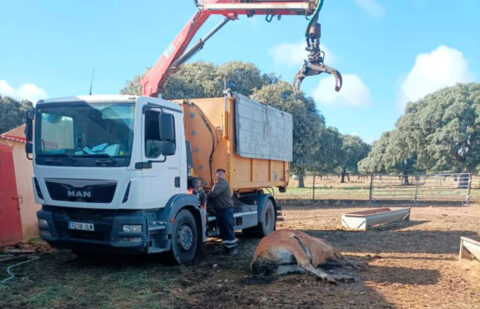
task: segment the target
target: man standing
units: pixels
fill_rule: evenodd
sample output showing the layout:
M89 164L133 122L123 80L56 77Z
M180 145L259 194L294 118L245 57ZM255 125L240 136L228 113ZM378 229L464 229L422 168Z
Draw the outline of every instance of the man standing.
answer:
M225 178L225 170L221 168L216 170L216 176L217 180L212 189L207 195L208 202L212 205L216 212L217 224L225 251L231 255L236 255L238 252L238 247L235 238L233 210L233 202L229 185Z

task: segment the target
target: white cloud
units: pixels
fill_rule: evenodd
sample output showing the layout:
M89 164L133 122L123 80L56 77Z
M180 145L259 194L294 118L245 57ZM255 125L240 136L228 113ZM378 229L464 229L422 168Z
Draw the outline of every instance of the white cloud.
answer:
M408 101L415 101L423 97L427 94L445 87L451 86L457 83L462 83L474 81L474 76L468 69L468 65L466 60L461 52L447 46L441 45L436 49L429 53L419 54L416 58L415 64L402 83L400 92L399 107L403 109L405 105Z
M373 17L381 17L385 15L385 8L381 5L375 0L355 0L356 5L360 7L366 11L367 13Z
M28 100L35 104L38 100L43 99L47 97L47 93L42 89L33 84L29 83L25 83L21 85L18 89L15 89L8 84L5 80L0 80L0 95L10 97L17 100Z
M306 41L302 41L297 43L284 43L276 45L269 50L270 55L272 56L275 63L278 64L295 67L300 67L304 63L304 59L307 59L308 53L305 49L306 45ZM325 46L321 45L321 49L325 52L325 64L331 65L335 62L336 58Z
M338 92L334 91L335 81L334 77L330 76L321 80L318 85L313 91L312 95L316 102L326 105L338 107L356 107L370 105L371 103L371 96L368 88L358 75L354 74L343 74L343 84L342 89Z

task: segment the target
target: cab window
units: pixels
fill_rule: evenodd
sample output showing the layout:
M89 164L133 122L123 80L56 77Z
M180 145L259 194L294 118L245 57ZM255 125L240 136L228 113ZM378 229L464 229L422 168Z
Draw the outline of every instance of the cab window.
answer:
M175 123L174 118L172 114L165 113L161 113L156 111L147 111L145 115L145 156L148 158L157 158L163 154L164 145L169 144L176 144L175 135Z

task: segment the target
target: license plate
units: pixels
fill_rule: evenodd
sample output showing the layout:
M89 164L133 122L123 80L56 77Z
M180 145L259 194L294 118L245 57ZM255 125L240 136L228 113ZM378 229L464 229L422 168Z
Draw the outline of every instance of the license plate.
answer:
M68 225L69 229L74 230L90 231L94 231L94 224L91 223L77 222L70 221Z

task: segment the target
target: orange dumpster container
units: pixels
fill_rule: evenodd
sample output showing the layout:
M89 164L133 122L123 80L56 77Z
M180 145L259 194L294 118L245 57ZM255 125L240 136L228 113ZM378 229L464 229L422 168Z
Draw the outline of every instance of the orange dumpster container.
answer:
M290 174L289 168L292 157L292 136L293 124L291 115L269 106L261 104L238 94L222 98L191 99L177 102L182 106L184 113L184 124L186 140L190 143L193 159L192 176L201 178L207 188L212 186L217 168L225 168L227 178L233 192L251 192L265 188L278 187L282 191L287 187Z

